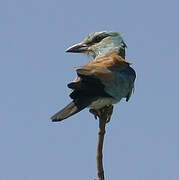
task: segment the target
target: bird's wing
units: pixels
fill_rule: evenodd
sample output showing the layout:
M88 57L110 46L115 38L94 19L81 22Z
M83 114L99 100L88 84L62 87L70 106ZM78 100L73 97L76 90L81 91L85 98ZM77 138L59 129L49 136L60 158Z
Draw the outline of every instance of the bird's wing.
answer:
M71 83L68 84L68 87L73 90L70 96L72 99L76 99L84 97L110 97L112 96L107 93L106 94L105 89L104 91L105 86L99 78L97 78L93 75L88 75L88 73L83 73L79 74L78 72L78 77L77 81L75 81Z
M76 69L78 77L75 81L69 84L68 85L69 88L73 89L72 94L71 92L70 96L72 99L76 99L84 96L84 97L88 96L89 97L113 97L116 99L121 99L122 97L126 97L128 101L132 90L135 78L134 70L132 71L130 66L130 63L126 61L121 57L120 56L115 54L111 54L110 56L104 56L95 60L90 62L84 66L77 67Z
M116 71L117 72L120 72L127 68L127 67L131 64L128 62L120 56L114 53L115 54L109 54L105 56L99 58L95 60L90 62L84 66L83 66L76 68L77 73L80 77L80 75L92 76L102 81L110 81L114 80Z
M104 80L108 81L112 81L114 78L114 76L109 69L104 66L94 65L96 64L92 64L84 66L83 66L76 68L77 73L79 77L84 76L82 75L92 77L98 79L102 81Z

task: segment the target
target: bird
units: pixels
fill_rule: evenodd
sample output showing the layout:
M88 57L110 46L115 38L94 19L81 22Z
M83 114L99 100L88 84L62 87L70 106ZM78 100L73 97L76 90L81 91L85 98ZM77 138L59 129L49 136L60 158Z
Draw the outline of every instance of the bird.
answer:
M126 98L126 101L128 101L134 89L134 83L136 78L136 74L135 70L131 67L131 63L125 59L125 49L127 46L124 41L120 33L111 31L102 31L98 32L90 33L83 41L72 46L67 49L66 52L77 53L83 53L93 58L94 59L83 66L76 67L77 78L72 82L67 85L72 91L70 94L70 98L73 100L68 105L59 111L54 115L51 118L53 122L61 121L77 113L86 108L90 108L91 112L97 117L99 110L107 106L109 110L108 122L112 113L113 104L119 103L122 98Z

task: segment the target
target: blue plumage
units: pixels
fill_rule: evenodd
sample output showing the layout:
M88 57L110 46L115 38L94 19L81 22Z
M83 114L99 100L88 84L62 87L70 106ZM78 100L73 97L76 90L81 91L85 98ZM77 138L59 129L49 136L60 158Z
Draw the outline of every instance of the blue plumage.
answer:
M105 91L113 97L119 101L123 98L126 98L126 101L128 101L131 95L134 88L134 82L136 77L136 73L130 66L126 68L123 71L119 72L115 72L115 76L116 76L115 80L110 82L111 83L105 83Z

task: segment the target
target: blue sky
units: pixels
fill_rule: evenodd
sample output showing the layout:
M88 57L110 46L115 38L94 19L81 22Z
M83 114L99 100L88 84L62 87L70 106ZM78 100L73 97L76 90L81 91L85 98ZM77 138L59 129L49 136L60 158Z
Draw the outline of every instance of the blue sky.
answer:
M86 110L60 123L52 123L49 118L58 110L66 105L70 100L68 95L70 91L65 85L76 77L73 67L85 64L90 60L85 56L80 54L68 54L64 52L66 48L80 41L90 32L105 30L121 31L128 46L127 53L127 59L133 63L132 67L136 70L137 76L135 92L127 104L124 100L116 105L111 122L107 126L104 148L104 159L105 175L107 180L152 180L179 180L179 174L178 170L179 164L179 130L179 75L178 71L179 61L178 33L179 29L178 12L179 2L175 0L166 1L158 0L144 1L140 0L132 1L121 1L117 0L105 1L81 1L33 0L29 1L21 0L5 0L0 3L0 78L1 85L0 102L1 125L0 130L0 180L42 180L89 179L94 179L96 175L96 147L98 123Z

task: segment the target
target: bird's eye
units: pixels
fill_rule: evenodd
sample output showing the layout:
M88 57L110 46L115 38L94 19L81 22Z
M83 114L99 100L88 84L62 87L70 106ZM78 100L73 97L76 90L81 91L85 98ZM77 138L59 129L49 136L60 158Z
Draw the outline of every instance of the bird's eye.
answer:
M95 44L96 43L100 42L103 38L104 37L96 36L94 40Z
M99 42L106 37L108 36L106 35L102 35L100 36L96 36L93 41L94 43L98 43Z

